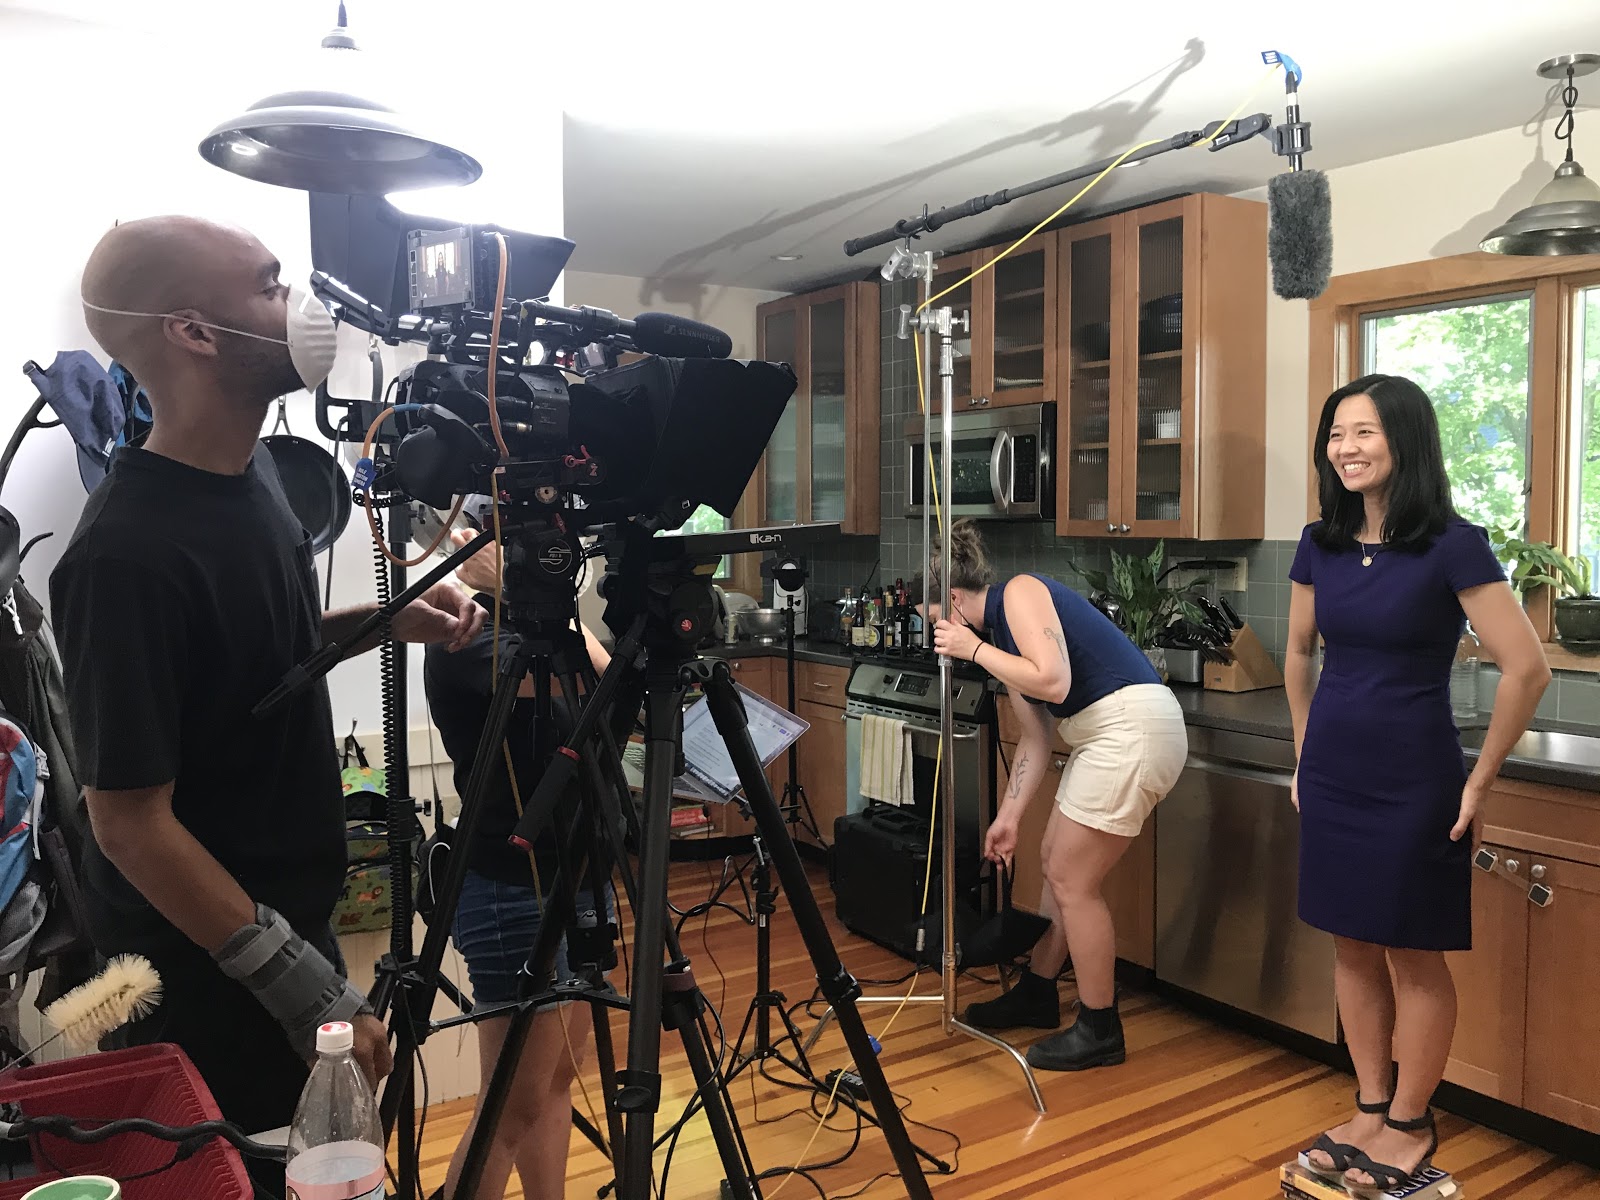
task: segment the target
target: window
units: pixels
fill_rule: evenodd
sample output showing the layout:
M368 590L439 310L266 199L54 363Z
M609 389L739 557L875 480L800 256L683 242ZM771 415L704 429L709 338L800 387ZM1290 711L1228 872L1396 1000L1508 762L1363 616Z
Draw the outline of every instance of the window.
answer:
M1361 374L1379 372L1412 378L1433 399L1456 509L1466 518L1491 530L1508 530L1520 537L1526 528L1529 471L1532 293L1365 314L1360 325Z
M1579 291L1574 302L1574 347L1577 352L1572 372L1569 474L1575 499L1569 506L1567 552L1589 558L1593 577L1600 581L1600 285Z
M689 534L723 532L728 526L728 520L707 505L700 505L686 521L679 532ZM724 581L728 579L730 570L730 556L724 555L717 569L716 578Z
M1413 377L1434 399L1456 505L1466 518L1493 530L1507 531L1587 557L1594 567L1600 558L1600 256L1519 257L1473 253L1336 276L1310 306L1309 404L1313 430L1328 393L1364 373L1377 371ZM1526 597L1529 616L1546 644L1555 642L1550 589L1536 589ZM1570 657L1558 646L1548 646L1551 665L1595 671L1595 660ZM1308 513L1314 517L1317 507L1314 472L1307 486Z

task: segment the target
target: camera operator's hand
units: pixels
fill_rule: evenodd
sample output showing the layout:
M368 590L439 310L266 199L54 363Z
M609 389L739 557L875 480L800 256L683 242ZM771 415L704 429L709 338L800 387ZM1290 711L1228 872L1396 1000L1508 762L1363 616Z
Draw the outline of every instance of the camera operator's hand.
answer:
M451 652L459 651L469 644L482 630L487 615L484 609L456 586L447 582L440 582L429 589L393 618L392 633L395 640L410 643L445 643Z
M456 568L456 578L474 594L496 595L498 591L497 557L496 547L492 544L484 547ZM457 529L451 531L450 540L458 551L476 536L472 531Z
M353 1055L370 1085L375 1092L379 1083L391 1073L393 1066L393 1057L389 1042L387 1028L371 1013L363 1013L352 1019L354 1038Z

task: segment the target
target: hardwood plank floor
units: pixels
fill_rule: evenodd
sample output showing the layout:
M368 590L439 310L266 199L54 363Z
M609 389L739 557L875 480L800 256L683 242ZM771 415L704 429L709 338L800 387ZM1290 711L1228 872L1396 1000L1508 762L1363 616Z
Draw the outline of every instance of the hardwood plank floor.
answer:
M961 1034L945 1037L937 1003L861 1006L867 1027L882 1043L880 1062L922 1148L960 1169L946 1176L927 1169L931 1190L942 1200L1059 1196L1104 1200L1274 1200L1278 1167L1323 1130L1345 1119L1354 1081L1331 1068L1247 1035L1224 1028L1150 994L1133 993L1121 1002L1130 1056L1121 1067L1076 1074L1038 1073L1048 1112L1037 1115L1017 1066L1002 1052ZM1600 1197L1600 1173L1441 1111L1439 1165L1455 1174L1469 1200L1571 1200ZM730 1091L757 1170L832 1160L850 1149L858 1121L847 1109L833 1115L820 1131L805 1096L746 1069ZM702 989L721 1011L730 1042L737 1037L755 987L755 930L720 908L685 925L682 940ZM882 1134L864 1124L857 1150L843 1163L814 1173L829 1198L904 1196ZM686 1126L671 1164L667 1194L674 1200L716 1200L723 1173L707 1125L699 1115ZM813 886L846 967L861 981L904 975L908 964L888 950L847 932L833 918L831 892L821 869L811 869ZM795 1004L813 993L814 973L784 899L772 926L774 984ZM469 1100L431 1109L422 1150L424 1183L437 1188L471 1114ZM695 1087L675 1034L663 1035L664 1098L657 1121L658 1135L676 1120ZM567 1196L593 1196L613 1178L610 1165L584 1138L574 1133ZM669 897L682 910L706 898L721 869L719 864L675 863ZM818 1077L851 1061L838 1027L831 1022L810 1057ZM764 1196L804 1200L819 1193L806 1179L786 1175L763 1181ZM989 997L996 989L963 977L959 1004ZM598 1078L591 1064L584 1074L590 1106L600 1105ZM914 981L917 993L937 993L938 978L926 972ZM865 987L867 995L907 995L910 985ZM625 1049L625 1019L613 1021L619 1057ZM770 1062L771 1075L795 1082L783 1064ZM798 1011L802 1034L816 1022ZM738 904L737 886L724 898Z

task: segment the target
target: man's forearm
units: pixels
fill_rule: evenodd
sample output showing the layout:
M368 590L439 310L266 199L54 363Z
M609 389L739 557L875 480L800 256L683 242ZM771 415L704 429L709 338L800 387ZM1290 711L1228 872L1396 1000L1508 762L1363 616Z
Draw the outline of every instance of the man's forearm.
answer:
M377 603L367 603L340 609L324 611L322 619L321 636L323 644L339 643L349 655L363 653L376 647L381 639L381 627L353 646L346 644L347 639L353 637L358 628L377 611Z
M96 827L96 835L106 855L128 881L157 911L196 944L213 954L240 929L256 921L256 904L227 870L170 814L165 814L136 829L119 830Z

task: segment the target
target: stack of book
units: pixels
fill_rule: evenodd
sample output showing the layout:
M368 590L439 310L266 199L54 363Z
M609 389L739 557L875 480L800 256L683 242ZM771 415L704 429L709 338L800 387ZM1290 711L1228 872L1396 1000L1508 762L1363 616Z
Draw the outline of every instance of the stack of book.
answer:
M1280 1185L1284 1196L1290 1200L1465 1200L1465 1194L1458 1183L1447 1173L1434 1167L1426 1168L1399 1187L1384 1191L1351 1189L1308 1168L1303 1157L1285 1164L1280 1168Z

